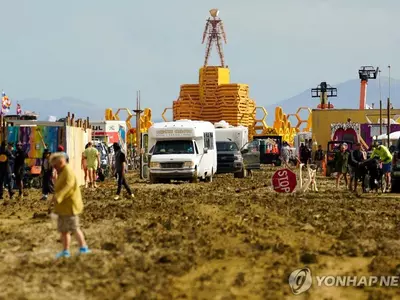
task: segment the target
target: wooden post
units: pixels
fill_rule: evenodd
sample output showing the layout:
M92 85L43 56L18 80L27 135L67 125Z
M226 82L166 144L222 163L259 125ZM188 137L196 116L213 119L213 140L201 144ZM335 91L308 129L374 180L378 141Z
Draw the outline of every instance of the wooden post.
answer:
M75 116L73 112L71 119L71 123L70 126L75 126Z

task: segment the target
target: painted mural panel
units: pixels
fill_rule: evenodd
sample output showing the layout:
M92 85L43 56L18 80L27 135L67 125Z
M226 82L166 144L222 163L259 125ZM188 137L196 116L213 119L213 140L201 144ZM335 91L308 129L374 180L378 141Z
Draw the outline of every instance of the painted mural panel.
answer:
M57 150L57 146L60 144L60 140L59 136L62 131L62 128L55 126L45 126L40 125L36 126L11 126L7 127L7 138L9 142L13 142L15 144L18 142L22 142L24 151L28 154L28 158L26 162L29 166L41 164L40 160L42 157L45 147L49 148L50 152L54 152Z

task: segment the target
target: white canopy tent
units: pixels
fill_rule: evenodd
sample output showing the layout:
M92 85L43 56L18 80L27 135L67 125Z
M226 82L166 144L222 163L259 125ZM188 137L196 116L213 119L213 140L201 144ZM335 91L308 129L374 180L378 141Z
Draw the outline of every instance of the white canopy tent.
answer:
M400 131L398 131L390 133L389 138L391 140L398 140L400 137ZM380 135L376 137L374 137L374 140L387 140L388 137L387 134L384 134Z

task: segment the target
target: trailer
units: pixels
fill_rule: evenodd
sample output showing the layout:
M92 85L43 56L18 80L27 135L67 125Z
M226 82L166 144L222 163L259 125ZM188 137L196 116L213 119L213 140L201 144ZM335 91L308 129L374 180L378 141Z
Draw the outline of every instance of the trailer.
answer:
M125 121L111 120L104 120L102 121L97 121L91 122L92 134L93 140L105 143L109 147L111 147L113 143L119 143L123 152L127 153L127 129Z

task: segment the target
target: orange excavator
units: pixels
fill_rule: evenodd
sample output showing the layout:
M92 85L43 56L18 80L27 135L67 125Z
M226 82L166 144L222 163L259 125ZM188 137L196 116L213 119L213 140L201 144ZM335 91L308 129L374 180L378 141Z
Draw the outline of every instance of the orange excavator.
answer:
M363 110L367 109L367 105L366 101L367 91L368 80L371 79L376 79L379 71L379 67L375 68L372 66L362 66L359 70L359 77L361 81L360 86L360 95L359 110Z

